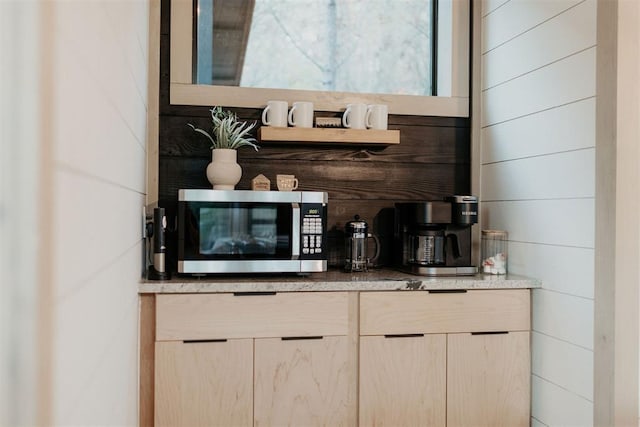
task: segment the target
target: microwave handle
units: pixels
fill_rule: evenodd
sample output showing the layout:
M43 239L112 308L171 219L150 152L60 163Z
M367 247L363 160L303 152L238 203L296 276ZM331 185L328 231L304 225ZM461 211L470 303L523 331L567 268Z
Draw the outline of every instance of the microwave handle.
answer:
M291 232L292 240L292 257L299 257L300 253L300 237L301 231L300 218L301 210L299 204L293 202L292 207L293 210L292 215L292 234Z

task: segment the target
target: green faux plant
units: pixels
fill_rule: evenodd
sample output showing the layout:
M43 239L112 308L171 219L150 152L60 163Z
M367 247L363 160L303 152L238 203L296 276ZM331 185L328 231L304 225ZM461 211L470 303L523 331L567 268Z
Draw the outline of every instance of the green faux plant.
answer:
M241 122L238 119L236 114L230 111L225 111L220 106L216 106L211 109L212 125L212 131L210 133L189 123L188 125L195 131L207 137L211 143L210 149L237 149L243 146L252 146L257 152L259 148L256 139L248 135L256 125L255 123Z

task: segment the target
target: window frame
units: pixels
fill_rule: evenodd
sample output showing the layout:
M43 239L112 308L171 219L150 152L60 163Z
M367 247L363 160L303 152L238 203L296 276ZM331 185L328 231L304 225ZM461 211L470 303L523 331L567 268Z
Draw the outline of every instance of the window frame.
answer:
M347 103L379 103L388 105L390 114L432 116L469 117L470 12L470 0L440 0L438 19L438 40L442 43L438 47L438 62L437 96L399 95L281 89L254 88L230 86L202 85L194 84L192 78L193 0L171 0L170 56L170 105L210 106L214 105L245 108L264 108L269 100L284 100L290 104L303 100L313 102L315 111L343 111Z

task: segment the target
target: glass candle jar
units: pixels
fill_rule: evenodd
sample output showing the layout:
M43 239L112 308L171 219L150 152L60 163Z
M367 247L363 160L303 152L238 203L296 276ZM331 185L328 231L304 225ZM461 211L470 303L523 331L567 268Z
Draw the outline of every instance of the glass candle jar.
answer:
M507 274L507 260L508 232L501 230L483 230L481 233L481 244L482 264L483 272L487 274Z

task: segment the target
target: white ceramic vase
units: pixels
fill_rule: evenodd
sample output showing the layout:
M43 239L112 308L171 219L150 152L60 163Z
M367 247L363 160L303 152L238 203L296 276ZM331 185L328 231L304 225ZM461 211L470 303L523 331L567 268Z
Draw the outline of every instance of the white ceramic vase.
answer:
M212 161L207 167L206 174L209 181L212 185L214 190L233 190L236 184L240 181L242 174L242 169L237 162L237 151L233 149L212 149Z

